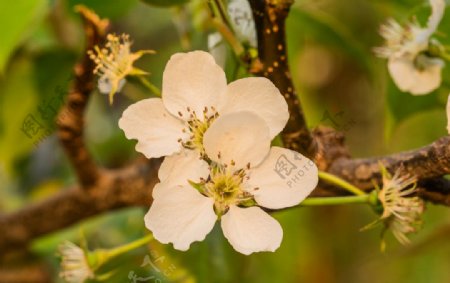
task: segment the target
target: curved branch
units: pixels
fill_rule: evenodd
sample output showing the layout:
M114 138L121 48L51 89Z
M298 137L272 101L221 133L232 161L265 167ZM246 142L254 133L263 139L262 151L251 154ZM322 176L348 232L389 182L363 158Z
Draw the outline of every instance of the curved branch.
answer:
M98 16L83 6L78 6L77 9L83 19L86 38L86 48L82 60L74 67L74 80L72 88L69 92L66 103L59 112L57 120L58 130L58 136L64 147L65 151L71 162L82 187L88 188L95 183L99 176L99 170L95 162L89 153L83 139L84 125L84 120L83 118L90 94L94 88L94 77L93 70L95 66L94 63L87 54L87 50L93 49L95 45L99 44L104 38L108 21L104 20L100 20Z
M282 137L285 147L298 151L310 157L314 156L316 151L316 145L307 127L304 115L296 92L292 81L287 58L285 31L285 22L289 12L293 0L284 0L280 1L268 0L249 0L253 13L257 32L259 65L254 66L251 71L258 75L262 75L268 78L276 85L287 101L290 115L288 122L282 134Z
M16 212L0 217L0 227L8 227L0 232L0 250L2 254L7 251L13 251L25 248L30 241L43 235L56 231L74 224L82 220L108 211L131 206L149 206L152 200L151 196L153 187L158 181L157 173L161 160L152 160L140 159L129 167L120 170L105 172L92 190L87 191L78 186L64 190L58 194L42 202L28 206Z

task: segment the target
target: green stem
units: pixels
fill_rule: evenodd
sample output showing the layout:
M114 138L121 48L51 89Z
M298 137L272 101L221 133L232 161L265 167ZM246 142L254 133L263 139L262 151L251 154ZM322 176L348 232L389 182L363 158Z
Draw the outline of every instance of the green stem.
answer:
M321 171L319 171L319 178L331 184L333 184L342 188L356 195L366 195L366 193L360 189L344 180L334 175Z
M228 16L228 12L223 3L221 0L216 0L214 1L216 8L217 14L221 19L229 28L233 33L235 33L233 27L233 26Z
M106 250L105 251L108 257L108 258L112 258L122 254L140 247L148 243L154 239L152 234L149 234L149 235L126 244L112 249Z
M333 205L352 204L365 203L369 203L369 199L370 195L366 194L364 195L351 196L339 197L322 197L308 198L303 201L300 205L303 206L314 206Z
M141 84L156 96L159 97L161 97L161 92L158 87L157 87L144 77L142 76L136 76Z
M244 46L241 43L236 37L234 33L230 30L228 26L223 23L223 22L216 18L211 19L211 23L229 44L236 55L239 58L244 54L245 50Z
M438 55L443 59L447 61L450 61L450 54L446 53L447 52L443 52Z
M152 234L149 235L126 244L110 249L97 249L91 252L87 252L87 256L89 264L94 271L97 270L105 264L110 260L120 255L137 248L142 246L148 243L154 239Z

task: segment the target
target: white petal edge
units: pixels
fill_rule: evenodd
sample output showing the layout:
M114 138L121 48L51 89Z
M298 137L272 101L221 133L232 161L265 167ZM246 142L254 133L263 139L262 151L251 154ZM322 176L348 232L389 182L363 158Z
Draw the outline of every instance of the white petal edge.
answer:
M222 37L220 33L219 32L215 32L208 35L207 41L209 53L214 57L216 63L223 68L224 68L226 63L227 49Z
M318 169L314 162L301 154L291 150L279 147L272 147L268 156L260 165L249 172L249 178L245 184L249 191L254 197L257 203L261 206L272 209L280 209L297 205L303 201L314 189L317 185L318 181Z
M267 124L270 130L270 138L273 139L285 126L289 118L288 105L278 89L269 79L261 77L251 77L238 80L230 83L227 88L227 101L224 107L219 113L224 114L240 111L249 111L261 117Z
M427 30L428 36L431 36L436 30L444 15L445 9L446 4L444 0L430 0L431 10L431 14L429 18L428 19L426 30Z
M182 150L180 153L165 157L165 158L160 167L158 174L161 183L154 187L153 194L154 198L158 197L157 194L165 192L165 190L170 189L178 185L186 186L189 185L189 180L197 183L201 181L202 178L206 180L209 174L209 167L208 163L201 159L197 151L190 150Z
M221 225L224 235L235 250L243 254L248 255L255 252L268 251L273 252L278 249L281 243L283 235L283 231L281 226L278 222L259 207L242 208L235 206L230 206L229 210L221 219Z
M447 116L447 129L449 136L450 134L450 93L449 95L446 108Z
M187 108L188 107L197 114L198 118L203 118L203 112L206 107L214 107L218 109L225 99L225 95L227 83L224 71L215 62L211 54L203 51L194 51L187 53L178 53L173 55L168 62L165 68L163 75L162 98L165 106L169 112L176 116L182 113L184 119L189 119Z
M99 78L98 83L98 88L100 92L101 93L105 94L109 94L113 89L113 87L112 83L107 76L103 76ZM120 92L124 86L126 81L124 80L126 79L122 79L118 81L117 90L116 88L115 92Z
M427 66L425 70L418 70L414 65L413 61L407 58L400 57L402 58L390 58L388 62L388 68L393 80L400 90L405 92L409 92L414 95L422 95L427 94L438 88L441 83L441 72L444 65L443 61L437 58L429 59L429 66Z
M250 112L245 111L243 112L236 112L226 115L221 116L215 120L208 130L204 134L203 142L206 153L210 159L220 164L225 164L229 165L234 161L236 169L244 169L249 162L252 166L256 166L268 155L270 148L270 144L269 129L264 120L258 116Z
M257 38L255 25L250 5L247 0L233 0L228 2L228 6L227 8L232 24L234 28L237 33L238 37L241 41L247 42L253 47L257 48Z
M172 243L175 249L183 251L188 250L191 244L196 241L200 241L204 240L207 234L212 230L217 219L213 209L213 200L202 195L190 186L178 186L169 190L163 194L159 194L154 200L150 209L144 218L146 227L150 230L158 241L165 244Z
M151 98L142 100L128 107L124 112L119 121L119 127L124 131L125 135L128 139L137 139L136 151L143 153L148 158L155 158L172 154L180 151L182 147L178 141L180 138L184 140L189 136L181 131L185 126L184 122L172 116L164 107L161 99L157 98Z

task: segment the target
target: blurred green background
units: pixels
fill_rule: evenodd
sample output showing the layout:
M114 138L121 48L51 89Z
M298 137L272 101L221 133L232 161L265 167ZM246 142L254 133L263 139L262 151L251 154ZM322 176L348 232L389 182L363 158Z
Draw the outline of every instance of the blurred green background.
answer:
M151 73L149 80L160 87L164 65L173 53L196 49L207 50L207 35L215 30L206 25L206 1L192 0L187 6L169 7L156 7L134 0L16 0L0 2L0 179L0 213L7 213L43 199L77 182L53 132L56 110L45 110L45 118L41 113L54 99L66 94L73 65L82 54L83 38L80 19L73 11L74 5L82 3L93 9L100 15L112 19L112 32L129 34L134 41L133 49L155 49L157 54L144 57L137 65ZM391 16L403 22L415 15L424 25L431 9L425 1L361 0L334 1L330 0L297 0L288 19L287 32L291 69L311 128L319 125L326 111L335 118L338 125L328 124L346 133L348 146L355 157L373 156L411 149L424 145L446 134L445 105L450 88L450 67L444 68L442 87L427 96L414 97L398 90L386 71L386 61L373 56L372 47L383 44L378 32L379 24ZM389 234L387 252L383 255L379 250L380 230L358 231L377 217L368 207L360 206L298 208L272 213L282 224L284 231L282 246L276 252L243 256L232 250L218 227L202 243L194 243L188 252L174 251L171 246L152 242L149 249L143 248L116 259L104 269L117 271L107 282L132 282L127 277L130 271L142 277L153 275L165 282L381 282L450 282L449 208L429 204L425 213L423 230L413 238L413 243L421 243L420 247L401 247ZM106 96L94 92L86 118L88 146L97 160L108 167L118 167L135 157L134 142L127 140L117 125L118 118L129 104L149 95L140 88L128 83L121 93L116 95L114 105L109 106ZM103 215L36 241L33 245L35 259L48 263L58 283L58 261L54 254L58 244L64 240L79 241L79 230L83 229L91 248L111 247L125 243L144 235L143 217L145 209L132 208ZM21 129L23 121L32 114L46 131L40 137L28 138ZM449 7L436 37L443 43L449 45L450 13ZM234 72L235 60L229 51L227 74L229 81L246 74ZM146 255L157 261L159 271L149 266L140 267Z

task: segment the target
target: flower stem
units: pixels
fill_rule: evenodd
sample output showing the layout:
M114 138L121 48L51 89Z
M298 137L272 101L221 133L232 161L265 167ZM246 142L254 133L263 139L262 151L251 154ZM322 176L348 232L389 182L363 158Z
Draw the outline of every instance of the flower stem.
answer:
M112 249L106 250L106 253L109 258L112 258L122 254L140 247L148 243L153 240L153 236L154 235L150 234L149 235L118 247L116 247Z
M450 54L447 53L447 52L443 52L439 54L441 58L447 61L450 61Z
M232 25L227 13L226 9L221 0L208 1L210 10L212 14L211 24L214 26L221 35L229 44L236 55L239 58L244 54L245 50L244 46L240 42L235 35L235 32Z
M161 97L161 92L159 88L157 87L152 83L144 77L142 76L136 76L140 83L147 89L156 96L159 97Z
M366 195L366 193L360 189L344 180L334 175L321 171L319 171L319 178L323 180L328 183L333 184L342 188L354 194L359 196Z
M303 206L314 206L333 205L352 204L365 203L369 203L369 196L371 195L366 194L364 195L351 196L339 197L320 197L308 198L303 201L300 205Z
M211 19L211 23L217 30L221 35L230 45L232 49L238 58L239 58L244 54L245 50L245 49L241 43L232 32L227 25L226 25L221 21L216 18Z
M98 269L105 264L110 260L120 255L137 248L142 246L153 240L153 235L149 233L149 235L129 243L125 244L121 246L110 249L97 249L92 252L88 254L88 260L91 266L94 271Z

